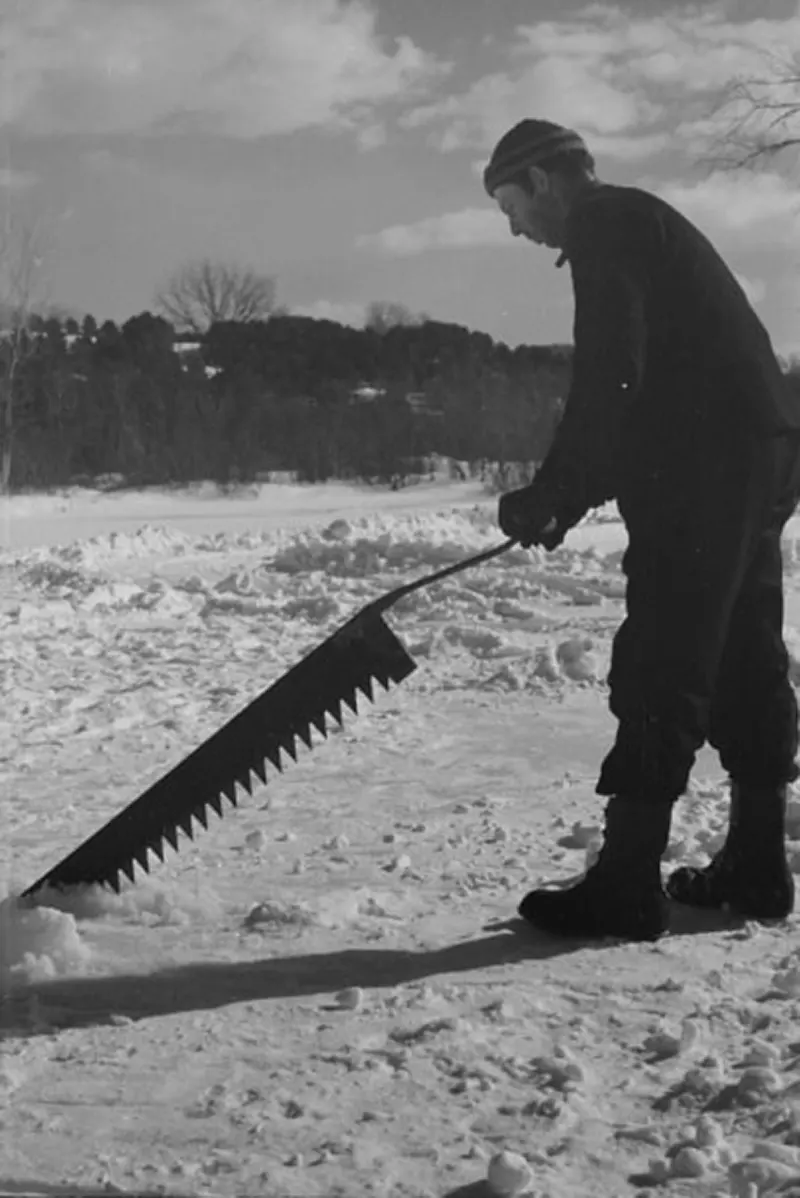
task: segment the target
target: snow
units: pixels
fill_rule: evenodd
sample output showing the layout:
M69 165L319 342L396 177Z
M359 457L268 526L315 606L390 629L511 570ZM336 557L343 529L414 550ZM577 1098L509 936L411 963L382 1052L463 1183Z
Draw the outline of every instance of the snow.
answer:
M769 1194L799 1178L800 960L795 916L783 927L762 927L684 912L659 945L564 946L507 929L520 895L538 880L579 876L598 850L601 809L593 781L613 733L605 683L612 636L622 616L624 530L612 507L586 520L555 553L516 550L404 598L387 617L421 668L278 777L120 896L101 891L20 899L21 891L247 703L351 614L385 590L497 544L496 503L476 482L433 482L395 492L352 486L261 485L228 495L211 486L137 492L72 490L0 500L0 1015L0 1186L17 1193L147 1192L213 1194L426 1196L515 1190L517 1179L534 1195L610 1197L659 1183L680 1194ZM667 866L704 861L724 837L728 793L716 758L705 749L675 819ZM793 520L786 535L787 627L795 679L800 683L800 526ZM800 872L800 790L789 812L790 853Z

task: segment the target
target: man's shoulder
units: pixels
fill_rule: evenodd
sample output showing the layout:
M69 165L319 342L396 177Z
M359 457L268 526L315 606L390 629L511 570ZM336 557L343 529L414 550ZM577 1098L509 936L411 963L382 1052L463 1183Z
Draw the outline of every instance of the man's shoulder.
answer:
M638 187L601 183L584 192L575 203L568 218L567 233L569 246L574 253L584 249L641 248L643 239L648 240L659 235L671 209L654 194Z
M622 223L633 218L661 217L670 208L658 196L641 188L632 186L600 183L581 194L573 206L570 216L570 223L576 226L591 224L613 224Z

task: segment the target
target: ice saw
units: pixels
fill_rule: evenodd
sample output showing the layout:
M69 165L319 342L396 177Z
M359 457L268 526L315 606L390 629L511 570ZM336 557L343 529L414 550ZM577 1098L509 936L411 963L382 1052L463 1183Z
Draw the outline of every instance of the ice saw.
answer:
M135 882L134 864L149 873L151 852L163 863L166 841L177 851L179 829L193 840L195 820L207 830L209 807L223 815L223 798L237 806L237 784L252 796L254 778L266 784L267 762L280 772L289 758L297 760L297 739L312 749L312 728L327 737L329 717L342 727L342 704L356 714L358 693L372 701L375 680L387 691L392 683L399 683L414 671L417 665L395 633L383 622L383 613L412 592L502 554L518 542L511 540L396 588L367 604L190 754L28 888L21 897L28 897L45 887L61 890L87 886L109 886L119 894L122 873Z

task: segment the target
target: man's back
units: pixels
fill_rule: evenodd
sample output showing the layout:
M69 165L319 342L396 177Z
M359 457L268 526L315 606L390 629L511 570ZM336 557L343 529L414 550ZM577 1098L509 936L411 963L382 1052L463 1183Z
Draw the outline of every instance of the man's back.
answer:
M576 296L576 359L580 354L580 326L592 327L592 308L603 303L603 277L621 269L636 286L643 300L645 343L641 404L658 426L668 411L670 420L703 412L701 426L723 422L754 433L800 430L800 406L783 375L768 334L739 283L709 240L687 219L661 199L637 188L601 184L583 194L570 214L566 249L573 272Z

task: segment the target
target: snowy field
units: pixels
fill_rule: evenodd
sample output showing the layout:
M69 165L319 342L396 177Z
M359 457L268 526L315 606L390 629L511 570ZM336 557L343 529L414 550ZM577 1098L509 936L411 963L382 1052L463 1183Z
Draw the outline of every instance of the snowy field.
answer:
M613 633L622 617L624 528L609 510L586 522L553 554L517 551L410 596L387 617L419 664L418 671L249 798L120 897L103 893L29 908L14 897L178 761L357 609L386 589L499 542L495 502L475 483L425 484L395 492L345 486L263 486L223 497L211 486L133 494L77 491L0 500L0 936L0 1195L154 1194L278 1198L489 1198L489 1160L503 1150L525 1157L524 1192L538 1198L614 1198L635 1193L739 1197L800 1193L800 946L797 917L775 928L675 910L672 935L655 945L565 945L519 927L513 915L521 894L541 880L578 876L595 848L601 812L593 781L613 734L604 681ZM721 842L727 796L717 759L705 749L676 815L668 866L701 861ZM800 684L800 522L786 534L787 631ZM791 848L800 872L800 790L790 812Z

